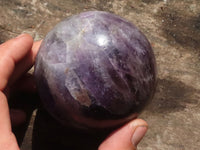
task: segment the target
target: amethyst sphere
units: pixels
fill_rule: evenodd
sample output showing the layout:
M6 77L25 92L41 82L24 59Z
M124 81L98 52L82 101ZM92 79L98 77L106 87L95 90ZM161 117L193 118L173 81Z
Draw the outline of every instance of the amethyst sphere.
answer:
M42 43L36 59L35 68L35 77L40 96L44 106L49 113L62 124L69 125L80 128L106 128L121 125L134 118L138 115L145 106L152 98L155 91L156 83L156 67L154 55L151 47L147 39L133 24L118 16L107 12L97 11L89 11L70 17L56 25L46 36Z

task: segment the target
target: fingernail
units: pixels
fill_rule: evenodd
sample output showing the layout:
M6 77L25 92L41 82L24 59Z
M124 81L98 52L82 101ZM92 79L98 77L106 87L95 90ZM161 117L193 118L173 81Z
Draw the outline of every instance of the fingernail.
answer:
M146 133L147 131L147 127L145 126L140 126L136 128L135 131L132 136L132 140L131 140L133 145L134 145L136 148L138 144L142 139Z
M18 39L24 36L25 34L24 33L20 35L15 38Z

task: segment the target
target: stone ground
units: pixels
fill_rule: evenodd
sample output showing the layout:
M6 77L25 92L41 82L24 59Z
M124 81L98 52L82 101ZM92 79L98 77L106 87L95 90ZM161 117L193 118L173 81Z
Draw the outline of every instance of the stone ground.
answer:
M3 42L22 33L29 33L37 40L42 39L51 28L65 17L84 11L93 10L100 10L112 12L125 18L139 27L145 34L151 43L155 53L158 69L158 84L156 93L152 102L145 110L140 117L146 120L149 124L149 130L145 138L140 144L138 149L143 150L200 150L200 60L200 0L110 0L48 0L0 0L0 42ZM21 150L31 150L33 122L35 117L35 111L21 145Z

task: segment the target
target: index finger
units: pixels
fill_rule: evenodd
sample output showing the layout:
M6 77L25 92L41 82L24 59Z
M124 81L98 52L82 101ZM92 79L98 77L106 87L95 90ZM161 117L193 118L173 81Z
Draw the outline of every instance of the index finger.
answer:
M29 51L32 48L33 40L31 36L26 34L24 34L16 38L10 40L0 45L0 83L0 90L4 90L4 89L7 85L8 81L13 73L17 63L26 56Z
M33 65L34 65L36 56L38 52L40 45L42 41L37 41L36 43L35 41L31 49L28 53L22 60L18 62L15 68L13 75L10 80L9 83L9 85L11 85L17 80L24 74L29 70L30 70Z

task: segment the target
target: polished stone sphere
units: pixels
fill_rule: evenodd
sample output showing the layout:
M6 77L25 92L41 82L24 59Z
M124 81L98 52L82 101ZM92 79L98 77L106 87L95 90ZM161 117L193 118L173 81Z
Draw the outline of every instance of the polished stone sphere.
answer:
M35 66L35 76L40 96L43 104L47 111L62 124L69 125L79 128L104 128L122 125L128 121L137 117L140 112L152 98L154 94L156 85L156 65L154 55L151 47L146 37L133 24L118 16L107 12L97 11L90 11L75 15L64 20L54 27L46 36L42 43L37 56Z

